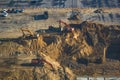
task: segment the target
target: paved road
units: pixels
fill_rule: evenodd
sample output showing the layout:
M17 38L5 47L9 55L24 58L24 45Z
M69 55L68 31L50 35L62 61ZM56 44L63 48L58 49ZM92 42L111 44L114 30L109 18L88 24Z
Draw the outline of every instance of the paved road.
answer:
M55 8L57 7L58 8L66 8L64 7L68 8L75 7L81 8L88 7L119 7L120 9L120 0L34 0L39 2L34 3L36 2L31 3L30 1L34 1L32 0L0 0L0 7L5 7L6 6L7 8L8 4L10 6L16 6L27 7L31 7L29 6L33 7L37 7L35 6L40 7L47 7L52 8L50 7ZM13 3L11 2L14 1Z

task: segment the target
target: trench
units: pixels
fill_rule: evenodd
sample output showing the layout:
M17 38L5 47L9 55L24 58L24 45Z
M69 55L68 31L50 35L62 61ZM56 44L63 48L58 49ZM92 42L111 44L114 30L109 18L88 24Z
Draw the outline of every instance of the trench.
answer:
M106 52L106 57L109 59L119 60L120 62L120 39L114 39L108 48Z
M51 43L55 42L55 37L53 36L51 37L44 37L43 39L47 44L48 45L53 44Z

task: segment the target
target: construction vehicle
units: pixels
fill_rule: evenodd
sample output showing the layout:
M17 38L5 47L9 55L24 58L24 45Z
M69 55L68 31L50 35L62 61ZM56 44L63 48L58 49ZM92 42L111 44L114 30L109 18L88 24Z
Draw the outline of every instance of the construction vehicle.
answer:
M61 31L69 32L73 32L74 30L74 28L73 28L68 24L65 22L61 20L57 21L59 22L59 26L61 29ZM64 26L66 27L62 27L62 24L66 25Z
M59 22L59 27L55 27L51 25L52 26L49 26L48 30L45 31L47 32L59 32L57 33L62 32L73 32L74 30L74 28L70 27L70 25L65 22L61 20L60 20L56 22ZM66 26L62 27L62 25L63 24Z
M7 12L10 13L23 13L24 11L24 9L19 9L11 8L13 9L8 9Z
M8 15L7 10L6 9L2 9L4 10L0 11L0 17L7 17Z
M30 44L27 45L30 45L28 46L33 45L37 47L33 47L33 49L45 47L43 46L46 46L46 44L43 40L43 37L38 33L34 33L28 29L25 29L21 28L21 29L23 36L19 38L23 40L32 40L32 42L30 41Z
M44 11L44 13L43 14L35 15L34 18L36 20L41 20L48 19L49 15L48 17L48 11Z
M44 18L47 19L48 19L48 11L44 11Z
M0 16L3 17L7 17L8 15L8 13L6 12L2 12L1 14L0 12Z
M49 65L52 69L53 70L54 70L53 65L49 62L41 58L35 58L37 59L33 59L32 58L31 63L33 66L38 66L43 67L45 63Z
M21 28L20 29L22 32L23 36L21 37L28 39L38 38L37 37L38 34L36 34L31 31L27 28L26 29L24 28L25 29Z
M95 13L104 13L103 9L98 9L93 12Z
M49 26L48 30L45 32L59 32L57 33L61 32L61 28L55 27L51 25L52 26Z
M31 0L29 4L32 5L36 5L43 1L44 0Z
M75 11L72 11L68 13L68 20L79 20L79 12Z

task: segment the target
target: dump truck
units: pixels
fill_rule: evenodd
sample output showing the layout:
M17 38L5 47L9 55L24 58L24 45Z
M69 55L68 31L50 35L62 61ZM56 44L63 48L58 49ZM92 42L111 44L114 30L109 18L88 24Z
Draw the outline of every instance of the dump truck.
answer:
M48 11L44 11L43 14L34 15L34 19L37 20L43 20L46 19L44 20L48 19L49 15L48 16Z
M24 9L17 9L11 8L13 9L8 9L7 12L10 13L23 13L24 11Z

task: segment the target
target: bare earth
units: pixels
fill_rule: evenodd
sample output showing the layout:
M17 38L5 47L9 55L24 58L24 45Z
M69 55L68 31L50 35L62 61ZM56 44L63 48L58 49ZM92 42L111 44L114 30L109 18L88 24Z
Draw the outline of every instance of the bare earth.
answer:
M83 8L85 9L75 8L74 10L79 12L79 20L68 20L68 13L73 10L70 8L59 9L57 8L53 9L43 8L27 8L24 13L19 13L15 14L11 12L7 18L0 17L0 72L0 80L75 80L78 78L76 77L84 76L97 77L101 76L106 77L120 77L120 22L120 9L118 8L110 8L112 9L103 8L104 12L102 13L96 13L92 12L97 9L95 8ZM71 33L39 33L40 35L38 39L34 38L31 39L22 37L22 33L20 29L21 28L27 28L33 32L40 30L47 29L51 25L57 28L59 25L58 20L62 20L75 28L75 32ZM45 63L44 66L34 66L30 64L32 59L39 58L41 57L49 62L53 65L54 71L50 66L50 65ZM34 15L41 14L43 14L44 11L48 11L50 17L46 20L34 20Z
M105 13L100 13L102 14L97 13L97 14L92 11L96 10L96 8L86 8L82 9L76 8L73 10L80 12L79 17L80 15L80 20L76 21L69 21L67 20L67 16L72 9L68 8L59 9L59 8L54 9L40 8L28 8L27 10L26 8L24 13L12 14L12 13L6 18L0 18L0 37L3 38L9 38L21 36L21 31L19 29L22 27L28 27L30 30L35 31L41 29L46 29L49 27L47 26L53 25L54 27L58 27L59 25L57 21L59 20L63 20L67 23L69 24L74 23L80 24L83 21L87 21L85 20L97 23L99 23L107 25L112 25L110 24L116 25L120 23L120 10L119 8L115 8L109 9L107 8L103 9ZM49 13L49 19L45 20L34 20L34 17L32 16L39 14L43 14L44 11L48 11ZM113 17L112 18L108 15L112 14Z

